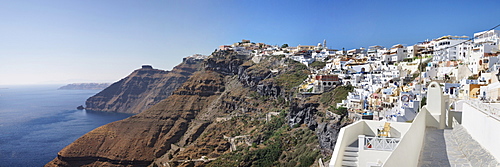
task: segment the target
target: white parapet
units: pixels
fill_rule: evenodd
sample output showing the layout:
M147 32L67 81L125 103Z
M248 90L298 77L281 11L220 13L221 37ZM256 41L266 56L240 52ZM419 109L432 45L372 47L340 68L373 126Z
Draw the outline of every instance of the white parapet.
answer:
M342 162L346 153L345 150L350 150L349 145L358 142L357 157L357 166L365 166L369 164L383 164L391 154L397 147L402 137L406 135L412 124L411 123L391 122L390 125L391 129L389 133L389 137L377 137L377 130L384 126L385 122L379 121L362 120L347 126L341 129L337 141L332 158L330 161L330 166L342 166Z
M497 143L500 138L500 109L496 107L499 105L493 104L483 103L479 101L474 101L470 100L463 104L462 121L462 125L467 131L471 136L476 141L493 155L497 161L500 160L500 144Z

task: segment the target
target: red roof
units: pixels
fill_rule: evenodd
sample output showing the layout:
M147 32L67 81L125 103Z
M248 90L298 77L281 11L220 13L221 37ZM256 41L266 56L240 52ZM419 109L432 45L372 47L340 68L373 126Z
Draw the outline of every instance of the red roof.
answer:
M318 75L314 78L316 78L316 80L325 81L339 81L338 75Z

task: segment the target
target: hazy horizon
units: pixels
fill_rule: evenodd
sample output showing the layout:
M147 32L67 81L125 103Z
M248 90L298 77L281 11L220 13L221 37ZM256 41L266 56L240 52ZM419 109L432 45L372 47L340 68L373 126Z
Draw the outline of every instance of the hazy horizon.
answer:
M500 1L422 1L406 2L393 0L383 1L309 1L305 2L277 1L200 1L196 0L180 1L176 0L166 1L93 1L65 1L61 0L47 1L4 1L0 7L0 63L0 85L53 84L67 84L77 82L116 82L144 64L150 64L156 69L169 70L182 61L183 57L198 54L208 55L220 45L235 43L244 39L274 45L290 44L288 46L307 45L315 45L326 39L328 48L339 49L350 49L378 45L390 47L396 44L411 45L428 39L432 39L447 35L471 36L475 33L489 29L499 23L494 18L500 14L496 7L500 5Z

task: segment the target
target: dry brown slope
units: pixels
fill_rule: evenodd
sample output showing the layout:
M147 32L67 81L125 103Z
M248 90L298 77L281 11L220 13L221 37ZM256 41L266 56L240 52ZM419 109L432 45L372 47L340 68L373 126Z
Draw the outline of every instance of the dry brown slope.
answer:
M185 132L190 124L198 113L215 99L220 92L224 91L223 76L218 73L210 71L196 72L186 83L171 96L144 112L131 117L124 120L115 122L98 128L86 134L59 152L57 157L45 166L99 166L103 165L110 166L147 166L156 158L161 156L170 149L170 144L178 142Z

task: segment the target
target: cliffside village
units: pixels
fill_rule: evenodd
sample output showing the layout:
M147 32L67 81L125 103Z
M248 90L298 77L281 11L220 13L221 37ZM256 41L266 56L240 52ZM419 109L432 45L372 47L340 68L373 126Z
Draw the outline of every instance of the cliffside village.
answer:
M309 66L317 62L324 64L323 68L316 69L312 68L309 76L299 88L302 95L315 94L320 94L324 91L340 85L351 85L355 88L342 103L338 103L336 107L346 107L354 119L367 119L403 122L413 120L426 97L426 85L432 81L438 82L443 89L443 93L453 99L479 99L485 101L499 101L500 84L498 80L500 63L499 58L500 53L499 48L500 30L491 30L482 32L474 33L472 38L465 36L445 36L407 46L400 44L387 48L380 46L371 46L367 48L344 50L328 49L326 40L316 45L301 45L293 47L287 45L275 46L243 40L234 44L220 46L218 50L232 50L244 55L252 55L254 61L258 62L259 58L266 56L276 56L281 55Z

